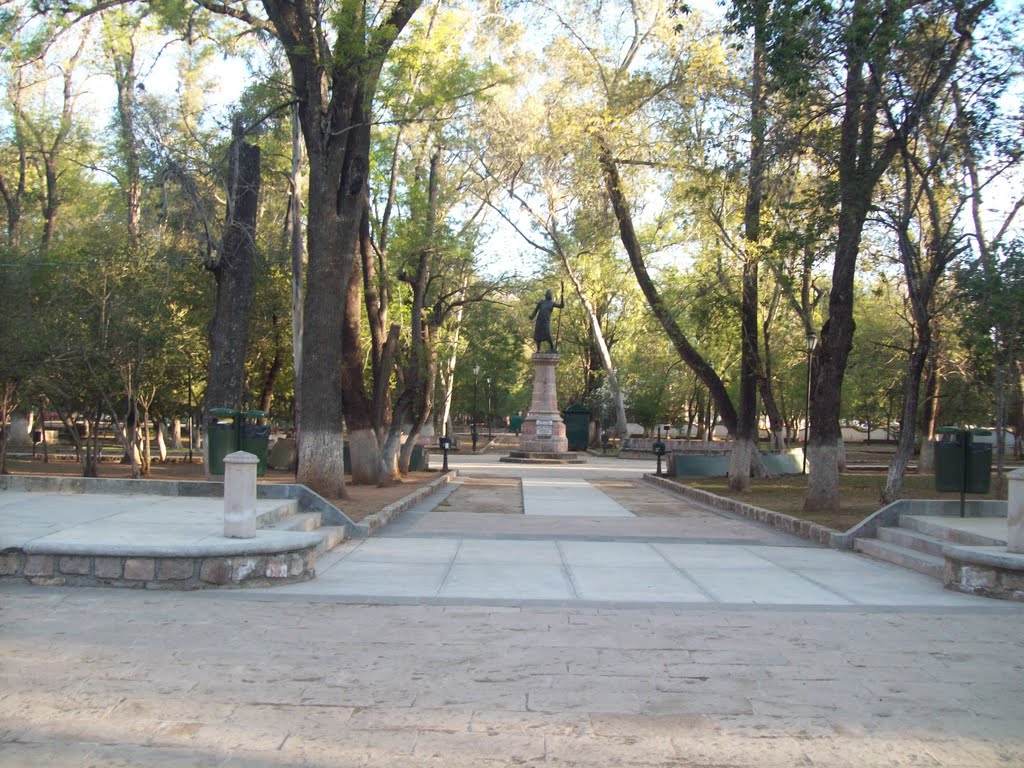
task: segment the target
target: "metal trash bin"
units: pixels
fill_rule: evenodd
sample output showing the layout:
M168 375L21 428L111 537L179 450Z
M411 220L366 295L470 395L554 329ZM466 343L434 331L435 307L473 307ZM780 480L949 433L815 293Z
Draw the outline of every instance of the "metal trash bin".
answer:
M965 466L965 446L967 435L965 431L956 427L948 426L936 429L937 439L935 447L935 466L934 470L935 490L939 492L960 492L965 490L964 478Z
M939 492L953 492L985 494L989 492L991 486L992 444L984 439L991 436L991 431L984 429L965 430L954 427L942 427L937 430L938 440L935 447L935 489Z
M988 440L978 439L991 437L992 431L984 429L974 429L969 431L966 447L966 459L967 463L966 472L966 492L971 493L985 494L990 491L993 450L992 444Z
M568 407L563 414L565 426L568 450L573 451L586 451L589 445L590 411L584 405L576 403Z
M207 474L212 475L225 475L224 463L225 456L238 450L238 433L239 411L228 408L212 408L208 410L206 426L206 444Z
M238 449L254 455L258 459L257 470L257 477L265 476L267 467L267 460L271 428L270 424L260 424L259 422L268 419L270 414L261 410L251 410L241 413L242 423L239 434Z

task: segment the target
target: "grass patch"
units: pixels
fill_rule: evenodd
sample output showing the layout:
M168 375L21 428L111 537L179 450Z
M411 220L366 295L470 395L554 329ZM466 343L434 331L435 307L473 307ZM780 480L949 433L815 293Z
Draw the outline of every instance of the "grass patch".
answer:
M885 472L856 472L839 474L840 509L810 513L803 512L803 506L807 485L807 477L800 475L787 475L772 479L753 479L750 492L742 493L729 490L727 477L677 478L681 484L823 525L838 531L846 531L881 508L880 500L886 481ZM939 493L934 490L934 479L932 475L907 474L904 481L904 498L959 500L959 495L954 493ZM969 499L1005 499L1005 495L998 492L999 483L994 475L990 494L968 494Z

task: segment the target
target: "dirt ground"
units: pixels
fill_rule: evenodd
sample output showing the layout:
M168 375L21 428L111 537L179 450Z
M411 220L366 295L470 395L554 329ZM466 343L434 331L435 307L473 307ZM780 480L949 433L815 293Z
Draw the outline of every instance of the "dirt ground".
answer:
M462 477L460 486L438 505L438 510L508 514L525 514L520 480L515 478L479 476L475 477ZM588 481L594 486L636 515L642 517L672 517L681 515L679 500L640 481L615 479L596 479Z
M634 514L641 517L678 517L682 512L678 497L667 494L641 481L616 479L599 479L590 481L591 484Z
M434 471L410 472L400 483L390 486L365 486L347 485L348 497L327 499L356 522L403 498L418 488L438 478L441 473ZM51 458L50 461L7 458L7 469L9 474L23 474L81 476L81 465L76 461ZM180 461L152 464L149 479L158 480L207 480L202 461L197 459L191 463ZM116 462L103 462L99 468L99 477L104 478L127 478L131 476L130 466ZM258 479L262 483L295 483L295 477L292 473L268 469L265 477Z
M461 485L437 506L439 510L448 511L455 509L462 511L507 514L524 514L521 481L517 478L477 476L475 477L461 477Z

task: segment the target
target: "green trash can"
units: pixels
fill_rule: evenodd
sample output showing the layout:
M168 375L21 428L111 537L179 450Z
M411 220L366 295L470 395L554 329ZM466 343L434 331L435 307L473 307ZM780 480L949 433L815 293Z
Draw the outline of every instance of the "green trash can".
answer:
M271 428L270 424L262 424L258 422L268 420L270 413L260 410L249 410L241 414L242 422L239 434L238 450L255 455L258 459L257 476L262 478L266 474L269 439Z
M585 406L577 403L568 407L563 414L568 446L569 451L587 451L589 440L590 412Z
M947 426L936 429L937 439L935 447L935 468L934 472L935 488L936 492L960 492L964 489L965 454L966 432L958 427Z
M967 486L965 490L970 493L986 494L990 491L991 483L992 455L992 445L990 441L978 438L990 438L992 434L991 430L981 429L973 429L968 434L966 449L967 470L966 472Z
M208 475L225 475L224 463L225 456L238 450L238 433L239 411L228 408L212 408L208 410L206 428Z
M938 440L935 447L935 489L939 492L951 492L984 494L989 492L991 486L992 444L984 439L991 436L991 431L984 429L965 430L954 427L942 427L937 430Z
M508 431L512 432L519 436L522 429L524 418L522 415L513 415L509 417L509 422Z

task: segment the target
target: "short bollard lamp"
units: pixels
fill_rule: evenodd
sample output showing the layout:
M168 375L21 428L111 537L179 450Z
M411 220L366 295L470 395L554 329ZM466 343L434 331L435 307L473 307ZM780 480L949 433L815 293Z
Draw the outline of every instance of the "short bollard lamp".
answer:
M442 470L445 472L449 471L448 464L448 453L451 447L451 438L446 435L439 438L439 445L440 449L443 453L443 466Z
M657 458L657 476L662 477L662 459L666 452L666 443L660 439L660 429L659 431L659 439L653 443L652 449Z
M474 365L473 370L474 377L473 390L473 406L471 431L472 451L475 453L477 449L477 443L478 437L476 421L477 417L477 389L479 370L479 365Z

